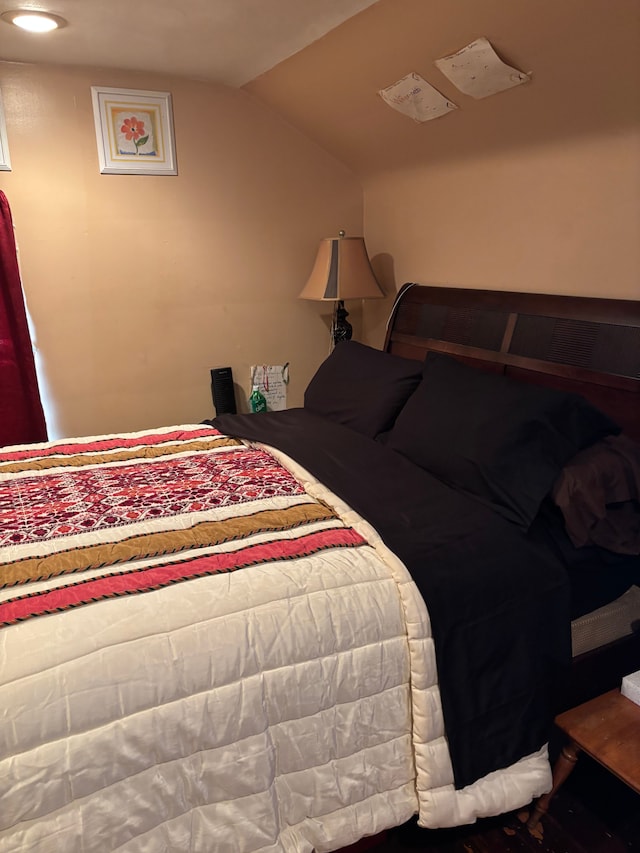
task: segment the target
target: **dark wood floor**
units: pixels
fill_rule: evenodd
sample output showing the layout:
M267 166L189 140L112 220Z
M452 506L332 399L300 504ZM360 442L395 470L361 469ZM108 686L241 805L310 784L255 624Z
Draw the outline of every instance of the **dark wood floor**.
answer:
M384 842L373 849L369 853L410 853L414 851L429 851L433 853L562 853L640 853L640 797L585 756L582 755L573 774L558 793L537 831L532 833L526 828L527 809L498 818L479 821L472 826L450 830L429 831L420 829L412 823L391 831Z

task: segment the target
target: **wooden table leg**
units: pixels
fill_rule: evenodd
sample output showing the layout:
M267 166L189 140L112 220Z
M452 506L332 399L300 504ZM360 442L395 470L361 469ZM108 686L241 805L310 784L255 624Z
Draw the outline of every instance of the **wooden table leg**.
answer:
M560 787L566 780L575 766L581 748L572 740L570 743L563 748L553 768L552 787L548 793L540 797L527 824L528 828L532 830L536 828L541 818L547 811L552 798Z

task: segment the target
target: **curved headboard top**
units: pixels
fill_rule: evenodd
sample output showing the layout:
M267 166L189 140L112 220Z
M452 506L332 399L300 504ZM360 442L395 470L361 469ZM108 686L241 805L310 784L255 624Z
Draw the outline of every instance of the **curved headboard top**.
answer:
M393 308L387 331L385 350L404 357L424 359L428 351L445 353L483 369L502 373L517 379L580 394L614 419L630 437L640 442L640 301L427 286L409 283L401 288Z

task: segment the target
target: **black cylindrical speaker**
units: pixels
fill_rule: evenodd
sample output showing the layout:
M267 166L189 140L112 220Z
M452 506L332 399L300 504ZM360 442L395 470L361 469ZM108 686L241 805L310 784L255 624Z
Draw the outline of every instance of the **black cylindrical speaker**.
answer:
M236 404L234 391L232 371L231 367L223 367L221 368L211 369L211 378L212 396L217 415L228 414L236 414Z

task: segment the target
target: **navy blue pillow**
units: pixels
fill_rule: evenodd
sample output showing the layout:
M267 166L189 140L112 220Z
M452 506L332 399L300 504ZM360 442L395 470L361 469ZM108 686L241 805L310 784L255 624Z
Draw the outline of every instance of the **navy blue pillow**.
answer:
M425 361L422 381L401 411L386 441L389 446L443 481L483 501L526 531L566 462L581 450L608 434L619 433L619 426L580 396L524 383L471 367L445 355L430 353Z
M373 438L392 427L398 413L421 381L423 362L393 355L353 341L339 342L326 360L322 363L306 389L304 397L304 408L350 428L364 435Z

